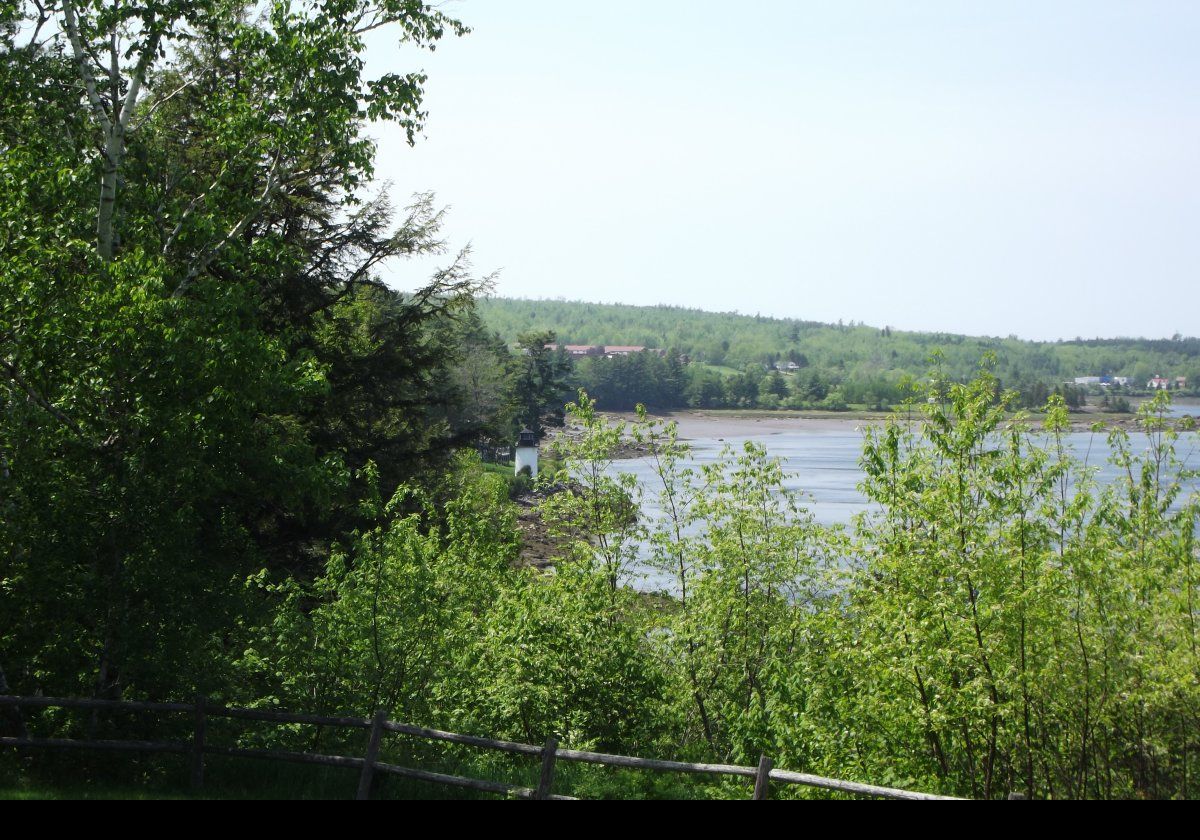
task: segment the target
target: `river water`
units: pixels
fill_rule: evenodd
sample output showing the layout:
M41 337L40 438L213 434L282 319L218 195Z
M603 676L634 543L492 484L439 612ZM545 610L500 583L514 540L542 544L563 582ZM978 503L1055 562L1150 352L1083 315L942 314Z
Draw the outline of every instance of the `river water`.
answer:
M739 453L744 443L751 440L765 447L769 455L781 459L786 487L801 494L801 501L819 523L849 525L855 515L872 509L872 505L857 487L864 477L859 465L864 437L862 426L849 421L770 420L764 427L763 420L721 420L707 423L683 420L680 425L681 434L692 448L692 467L718 462L727 445ZM1110 451L1105 433L1075 432L1068 435L1068 443L1077 458L1096 468L1099 482L1107 483L1118 479L1118 469L1109 463ZM643 516L650 523L661 516L656 500L660 488L649 459L637 458L616 462L616 471L635 475L643 489ZM1177 454L1189 468L1200 468L1200 436L1187 433L1177 442ZM670 587L669 579L640 563L630 580L638 588L656 590ZM1130 432L1134 452L1143 452L1149 444L1143 434ZM1173 406L1175 416L1197 412L1196 406ZM1200 481L1189 481L1189 488L1200 493Z

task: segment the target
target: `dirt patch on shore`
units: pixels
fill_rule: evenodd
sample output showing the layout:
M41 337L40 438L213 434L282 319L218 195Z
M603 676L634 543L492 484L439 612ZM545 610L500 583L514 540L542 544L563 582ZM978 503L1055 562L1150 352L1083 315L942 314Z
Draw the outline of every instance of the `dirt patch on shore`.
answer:
M686 440L758 436L786 432L813 431L844 431L885 424L890 416L885 413L865 412L816 414L800 412L733 412L695 410L656 415L652 417L677 422L680 438ZM1132 430L1136 428L1136 415L1086 410L1072 413L1069 418L1071 431L1091 431L1093 424L1102 423L1106 429L1121 428ZM1045 415L1032 414L1026 419L1032 427L1040 427ZM614 420L633 422L634 415L613 413L606 416ZM641 457L649 453L631 446L630 453L620 457ZM896 417L920 420L919 413L896 412ZM1183 417L1169 417L1168 421L1179 422Z
M885 423L887 415L858 412L851 415L832 414L815 416L811 414L794 412L730 412L692 410L650 416L650 418L676 422L681 439L688 440L761 435L804 430L821 431L833 431ZM637 418L631 414L612 413L605 415L613 420L631 423ZM645 448L630 447L634 454L625 457L639 457L648 453Z
M521 548L517 563L518 567L531 567L541 570L551 569L559 553L557 542L551 535L537 508L542 497L534 494L526 494L515 500L518 510L517 525L521 542Z

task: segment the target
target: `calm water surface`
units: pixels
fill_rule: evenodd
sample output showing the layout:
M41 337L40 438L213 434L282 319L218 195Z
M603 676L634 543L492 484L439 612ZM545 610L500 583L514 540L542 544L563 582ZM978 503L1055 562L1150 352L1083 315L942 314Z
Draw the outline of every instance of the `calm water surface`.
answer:
M787 487L802 494L802 501L819 523L849 525L854 515L875 508L857 488L864 475L859 465L863 442L863 430L848 421L843 428L807 428L799 422L795 431L770 431L763 433L726 436L722 439L699 437L689 439L694 467L716 462L727 445L739 452L746 441L753 441L764 446L770 456L781 458ZM1098 468L1098 478L1103 484L1115 480L1119 472L1107 461L1110 453L1105 434L1077 432L1068 435L1068 442L1077 457ZM659 483L649 459L631 459L617 462L616 470L636 475L644 491L643 512L646 519L652 521L663 515L656 502ZM640 588L655 589L670 588L669 578L643 565L636 569L633 582ZM1177 445L1177 452L1189 467L1200 467L1200 440L1193 434L1183 436ZM1130 433L1135 452L1143 452L1147 445L1143 435ZM1181 414L1196 412L1196 406L1174 406ZM1200 492L1200 482L1191 481L1190 488Z

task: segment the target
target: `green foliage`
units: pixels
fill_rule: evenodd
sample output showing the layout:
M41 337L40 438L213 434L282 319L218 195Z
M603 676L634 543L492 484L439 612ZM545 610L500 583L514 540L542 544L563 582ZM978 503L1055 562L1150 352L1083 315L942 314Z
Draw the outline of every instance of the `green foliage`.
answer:
M1195 746L1194 732L1184 723L1195 700L1195 685L1177 675L1195 672L1194 608L1181 593L1191 592L1195 501L1173 508L1184 472L1174 460L1172 433L1150 412L1141 417L1150 449L1133 455L1126 431L1114 432L1115 459L1127 471L1125 486L1099 488L1065 448L1066 408L1061 399L1051 401L1045 435L1035 435L1021 420L1003 421L1010 394L998 398L995 380L986 373L967 385L951 385L924 406L924 422L914 426L895 421L869 434L864 453L865 492L882 510L859 524L863 560L847 593L845 614L834 628L834 657L824 667L836 686L815 716L840 721L820 746L825 755L850 754L875 778L898 778L961 794L995 798L1015 789L1029 796L1086 797L1190 795L1183 768Z
M1186 377L1193 392L1200 380L1200 339L1157 340L1127 339L1032 342L1018 339L907 332L852 324L848 326L662 306L648 307L553 300L486 299L479 303L484 321L511 343L522 331L553 330L564 343L585 345L632 344L668 351L666 359L688 358L683 400L666 373L653 373L646 382L641 371L627 369L630 361L594 361L581 363L581 383L605 410L629 410L636 401L654 408L761 407L759 385L764 369L782 365L790 394L781 394L773 377L771 390L786 408L819 408L833 386L841 387L841 396L832 403L884 408L902 402L908 395L904 382L921 378L934 351L940 352L947 375L956 381L969 381L979 358L993 353L997 360L996 374L1007 386L1022 393L1025 408L1039 408L1057 387L1073 408L1082 404L1083 390L1061 384L1081 375L1129 376L1138 390L1157 372ZM753 383L739 379L748 368L754 372Z
M471 698L473 727L483 732L539 744L551 732L572 745L605 749L633 749L646 742L654 724L659 678L636 626L623 619L636 595L626 590L613 595L606 578L585 567L564 561L549 580L523 574L512 588L501 589L481 628L480 642L469 652L474 669L464 688L464 696Z
M466 465L440 515L434 500L402 487L385 508L386 523L356 535L350 546L333 551L324 574L308 586L290 578L274 584L265 570L250 581L250 585L280 599L270 624L258 631L259 639L246 649L239 664L247 675L245 700L334 711L386 709L395 719L440 720L446 711L440 707L448 661L457 656L462 623L485 607L484 596L506 573L514 552L513 523L503 480ZM421 512L403 513L415 503Z
M626 356L599 357L582 360L578 374L581 385L604 410L633 411L639 403L653 409L672 409L686 404L685 390L688 383L687 373L677 354L636 353Z
M566 492L550 492L540 509L541 515L573 564L601 576L614 597L636 558L637 541L643 533L638 521L640 491L634 476L614 471L614 462L625 435L625 424L610 424L596 412L596 403L580 390L578 403L570 403L566 408L573 422L581 431L579 436L559 448L560 466L556 472L543 472L540 477L543 486L566 488Z
M504 481L465 458L439 502L426 497L420 513L402 513L410 504L404 491L388 505L389 522L357 536L352 545L332 555L325 575L306 587L289 580L273 585L264 572L253 586L282 597L270 624L264 626L239 662L245 701L338 712L386 709L393 719L539 743L552 733L570 745L630 748L649 730L657 679L635 625L622 620L634 595L624 590L615 597L606 578L586 566L563 562L554 576L515 566L515 522Z
M677 609L658 613L655 637L661 659L670 666L672 713L686 734L685 748L700 755L753 763L764 749L774 754L779 727L775 717L793 667L803 658L807 629L831 588L833 565L843 538L839 531L820 528L784 484L780 464L756 444L747 443L740 454L727 448L722 459L697 473L687 465L688 447L679 441L675 424L649 420L643 413L633 435L648 450L659 482L658 505L665 515L655 523L650 537L651 563L673 578Z
M562 347L550 347L557 341L553 331L521 333L517 340L518 354L513 361L513 386L518 422L535 433L535 437L540 439L546 426L561 426L564 421L564 406L571 392L570 382L573 368L570 358Z
M428 196L418 196L399 221L385 198L365 195L374 146L361 134L367 112L420 129L421 78L371 80L363 77L361 27L393 25L402 41L426 47L462 27L434 9L411 3L269 4L253 17L240 6L181 0L153 6L64 2L4 6L0 98L0 584L0 669L17 691L110 696L182 696L227 686L245 626L269 608L242 585L257 569L304 586L326 567L331 545L373 525L377 513L360 504L371 488L359 477L374 463L383 495L446 464L452 451L506 422L501 405L467 409L468 382L453 376L480 329L469 313L476 288L463 254L411 296L388 291L373 277L380 260L440 252L439 213Z
M15 328L5 345L7 381L0 434L5 483L3 627L0 642L14 684L57 692L87 694L117 684L154 697L220 681L222 652L212 641L243 607L236 580L259 561L253 535L281 508L329 499L343 479L337 459L320 459L285 413L308 395L318 396L325 388L322 370L304 358L288 358L280 344L253 328L253 301L242 288L203 283L186 303L163 296L159 262L127 253L107 265L96 265L86 250L76 248L55 259L43 251L36 262L21 252L8 252L0 278L3 321Z
M659 481L659 518L649 525L649 561L674 579L669 606L640 613L666 679L662 715L670 725L675 754L751 763L764 750L783 765L846 778L980 797L1157 797L1194 795L1186 769L1197 745L1189 711L1196 704L1195 497L1184 499L1180 482L1196 476L1174 454L1181 435L1193 433L1166 421L1166 396L1149 403L1138 419L1144 447L1119 428L1111 437L1114 459L1126 478L1103 488L1066 446L1067 406L1060 396L1050 400L1043 430L1010 413L1016 397L985 371L964 385L936 377L912 401L921 421L897 419L869 431L863 455L864 490L879 510L859 520L854 536L818 526L785 488L779 466L753 444L696 473L673 426L642 416L629 433L648 450ZM585 401L583 421L590 431L578 452L594 452L608 488L617 481L607 460L623 430L588 417ZM581 555L603 557L602 544L582 542ZM587 511L586 494L569 506ZM603 526L620 529L616 516Z

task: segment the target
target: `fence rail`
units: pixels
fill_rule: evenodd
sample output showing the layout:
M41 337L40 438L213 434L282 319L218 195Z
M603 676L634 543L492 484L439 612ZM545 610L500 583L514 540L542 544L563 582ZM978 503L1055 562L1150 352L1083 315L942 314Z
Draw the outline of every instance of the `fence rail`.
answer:
M198 791L204 783L204 755L215 755L351 768L360 770L357 799L369 799L375 773L400 776L430 783L533 799L572 799L551 793L556 763L562 761L665 772L743 777L754 780L753 799L768 799L770 783L799 785L877 798L908 800L946 800L952 797L853 782L774 768L772 760L764 754L757 767L723 764L671 761L560 748L553 737L540 746L445 731L389 721L381 710L372 718L315 715L214 705L201 698L192 704L0 695L0 708L35 708L55 708L192 714L193 722L192 741L89 740L25 737L0 737L0 747L117 750L185 754L190 756L191 786ZM385 735L389 733L509 753L540 759L538 783L532 788L400 766L378 760ZM207 727L210 717L369 730L363 757L318 754L283 750L224 747L208 743Z

